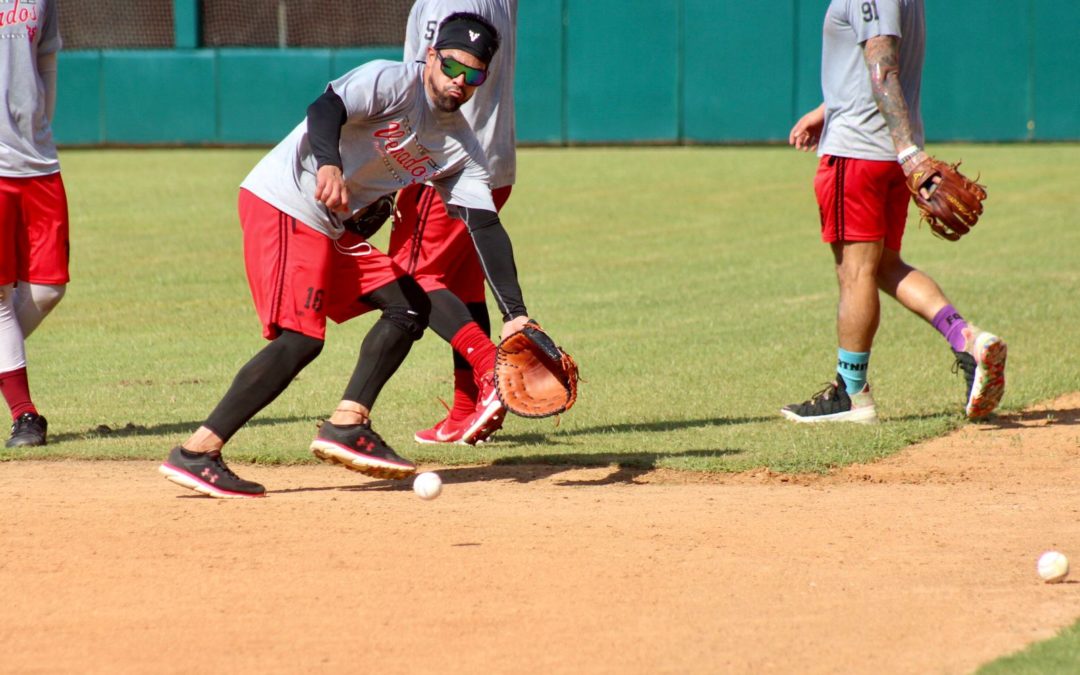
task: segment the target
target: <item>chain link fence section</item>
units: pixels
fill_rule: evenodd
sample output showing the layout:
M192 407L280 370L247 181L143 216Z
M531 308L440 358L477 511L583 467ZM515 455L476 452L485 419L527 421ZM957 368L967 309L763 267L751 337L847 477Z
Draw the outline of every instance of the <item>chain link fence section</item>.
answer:
M61 33L65 50L143 48L171 48L175 47L174 10L173 0L69 0L58 3Z
M344 0L334 3L314 3L302 0L202 0L201 7L203 47L349 47L403 44L408 15L414 0Z

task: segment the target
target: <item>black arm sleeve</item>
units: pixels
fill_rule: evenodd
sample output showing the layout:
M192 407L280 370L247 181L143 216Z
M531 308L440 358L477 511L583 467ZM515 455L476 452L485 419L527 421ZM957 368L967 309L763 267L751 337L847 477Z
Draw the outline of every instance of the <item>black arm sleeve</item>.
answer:
M329 165L343 167L339 149L341 130L347 119L347 112L343 101L330 87L307 108L308 140L319 167Z
M457 207L462 219L467 225L487 280L505 321L527 315L518 278L510 239L496 212L486 210Z

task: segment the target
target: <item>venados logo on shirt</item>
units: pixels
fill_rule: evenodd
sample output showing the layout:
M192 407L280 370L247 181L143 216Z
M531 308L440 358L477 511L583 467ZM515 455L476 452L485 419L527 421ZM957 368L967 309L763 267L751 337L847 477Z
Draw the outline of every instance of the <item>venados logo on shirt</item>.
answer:
M377 130L374 134L376 138L386 140L385 147L385 154L415 178L421 178L430 172L435 173L439 171L439 166L427 153L422 154L422 149L416 144L417 150L415 154L410 152L406 147L410 142L400 140L410 136L401 127L400 123L392 121L385 128Z
M33 22L37 23L38 17L36 3L32 0L16 0L11 8L4 7L5 3L0 3L0 27L16 24L23 24Z

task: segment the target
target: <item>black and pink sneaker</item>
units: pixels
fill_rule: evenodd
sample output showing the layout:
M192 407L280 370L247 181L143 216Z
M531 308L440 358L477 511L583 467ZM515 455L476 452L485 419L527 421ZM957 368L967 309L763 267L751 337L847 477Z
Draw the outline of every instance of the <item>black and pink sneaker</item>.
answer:
M252 498L265 496L265 488L260 484L242 479L238 476L225 464L220 451L201 453L189 452L181 446L176 446L171 450L167 459L159 466L159 472L167 479L177 484L213 498Z
M352 425L336 425L325 420L321 425L317 437L311 442L310 449L317 458L329 464L340 464L346 468L377 478L398 480L406 478L414 474L417 468L412 462L398 455L371 427L370 422Z

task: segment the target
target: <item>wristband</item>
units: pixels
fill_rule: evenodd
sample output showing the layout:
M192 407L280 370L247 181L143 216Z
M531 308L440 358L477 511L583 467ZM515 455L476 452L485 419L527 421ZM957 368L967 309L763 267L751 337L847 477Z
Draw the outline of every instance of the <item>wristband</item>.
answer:
M898 163L903 164L918 154L921 150L917 145L911 145L898 153L897 158Z

